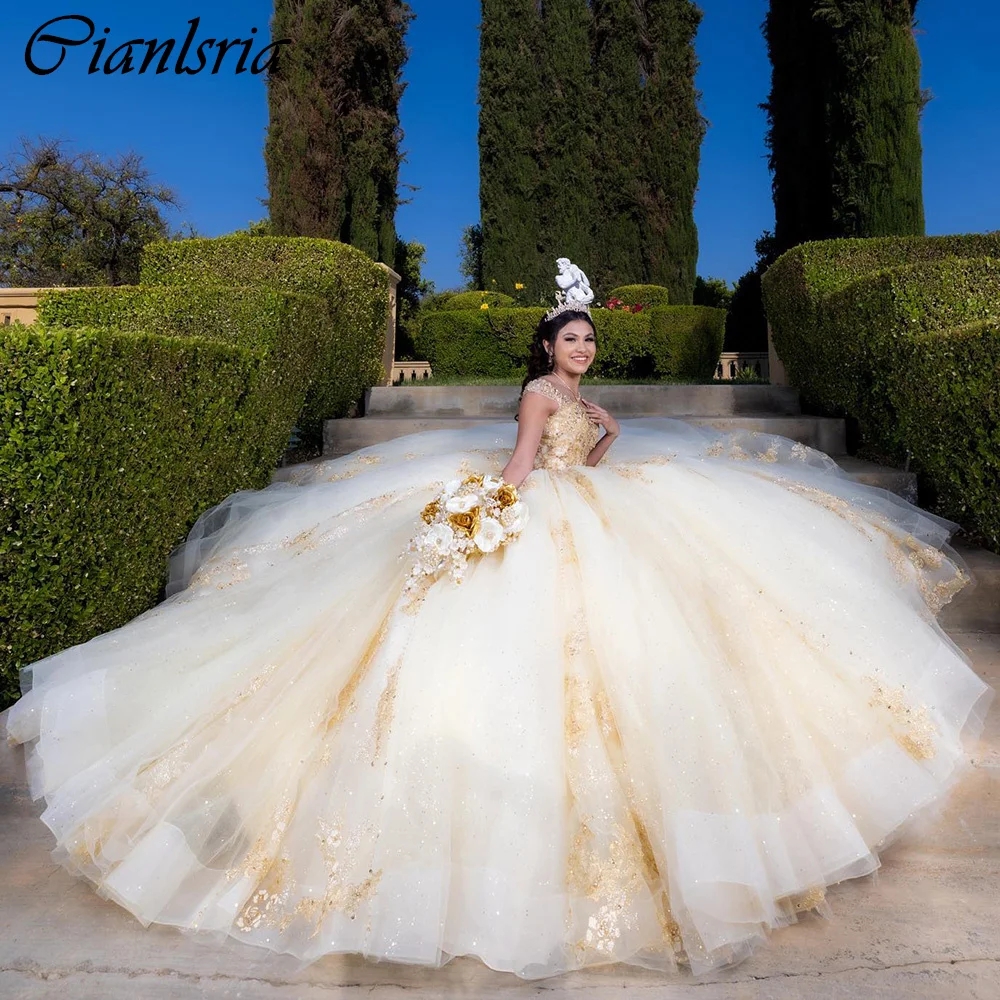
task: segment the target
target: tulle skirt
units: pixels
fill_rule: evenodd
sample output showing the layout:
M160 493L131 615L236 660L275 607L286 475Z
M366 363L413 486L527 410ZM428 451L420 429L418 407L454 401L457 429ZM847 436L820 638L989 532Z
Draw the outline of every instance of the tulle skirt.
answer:
M502 470L514 441L513 423L415 435L304 469L291 481L232 495L201 518L171 558L167 600L123 627L28 666L7 723L9 740L25 743L29 785L56 840L55 858L140 919L289 953L308 963L334 952L436 967L461 954L529 979L610 961L697 973L739 960L770 931L823 904L826 886L876 869L879 851L956 779L993 695L935 621L935 614L969 579L948 541L954 526L882 490L855 484L827 457L781 437L722 434L659 418L630 421L600 467L534 471L521 489L530 520L515 542L473 562L462 584L443 579L419 595L404 590L420 510L454 476Z

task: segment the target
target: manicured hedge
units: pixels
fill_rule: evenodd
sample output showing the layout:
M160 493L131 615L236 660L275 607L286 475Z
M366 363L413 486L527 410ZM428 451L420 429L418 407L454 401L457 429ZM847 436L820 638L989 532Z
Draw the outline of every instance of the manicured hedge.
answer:
M637 284L617 287L608 293L607 300L618 299L625 305L643 305L647 307L665 306L670 304L669 295L669 290L666 286Z
M996 328L1000 318L1000 233L972 236L831 241L800 246L782 256L764 275L763 290L775 347L805 402L819 411L856 417L864 446L877 455L898 460L911 458L941 513L960 522L993 547L1000 546L1000 442L996 437L1000 416Z
M327 300L326 329L319 348L317 369L299 426L305 437L321 438L323 419L345 416L351 403L361 398L366 388L382 383L386 376L383 368L389 280L387 272L363 253L350 246L328 239L240 236L153 242L144 249L140 283L144 285L200 285L249 286L318 295Z
M593 315L598 333L598 354L590 375L607 378L653 378L704 381L710 380L720 357L726 311L704 307L684 306L680 307L659 307L636 314L594 308ZM422 316L416 343L417 355L430 361L435 374L446 378L475 377L503 378L524 375L531 339L546 309L540 308L432 311Z
M18 696L19 667L120 626L154 605L162 589L168 556L200 514L233 491L267 486L272 464L249 458L262 450L247 443L259 416L259 398L246 389L258 382L269 355L265 349L194 336L174 337L92 328L28 327L18 324L0 328L0 609L0 697L5 705Z
M128 286L47 290L39 295L38 322L41 327L102 328L132 333L201 338L226 342L262 352L253 382L246 387L249 398L240 411L245 423L237 429L246 453L242 464L273 469L286 448L290 431L300 417L328 321L326 300L314 295L279 292L263 288Z

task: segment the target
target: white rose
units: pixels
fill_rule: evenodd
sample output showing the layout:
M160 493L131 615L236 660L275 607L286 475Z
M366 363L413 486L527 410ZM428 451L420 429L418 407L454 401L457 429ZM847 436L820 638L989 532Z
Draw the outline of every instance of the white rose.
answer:
M444 497L451 497L455 495L462 486L462 480L458 479L453 480L448 482L445 487L443 493Z
M480 523L480 528L473 540L478 549L483 552L494 552L504 539L504 529L500 522L493 518L483 518Z
M446 503L445 508L449 513L466 513L481 505L481 498L475 493L468 494L451 497Z
M521 533L528 519L528 509L527 505L520 501L501 511L501 522L506 529L513 534Z
M439 555L445 555L450 551L454 540L454 533L448 524L434 524L424 533L424 546Z
M484 479L483 485L485 490L493 491L499 488L503 483L503 479L497 478L487 475Z

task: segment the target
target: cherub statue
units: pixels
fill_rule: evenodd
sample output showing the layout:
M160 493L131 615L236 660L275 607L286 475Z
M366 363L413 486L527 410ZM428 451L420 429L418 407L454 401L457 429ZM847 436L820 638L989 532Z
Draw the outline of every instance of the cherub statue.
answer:
M560 273L556 276L556 282L562 292L557 294L557 298L561 303L584 306L589 305L594 299L594 294L590 286L588 278L580 268L564 257L556 261Z

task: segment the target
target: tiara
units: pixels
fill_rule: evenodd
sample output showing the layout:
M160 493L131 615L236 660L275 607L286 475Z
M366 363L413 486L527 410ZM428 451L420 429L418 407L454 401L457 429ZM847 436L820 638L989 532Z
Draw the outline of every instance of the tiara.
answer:
M594 299L594 294L589 285L589 281L583 271L567 258L558 258L557 263L559 270L556 280L559 289L556 293L556 306L545 314L544 321L551 321L563 313L573 311L591 316L589 305Z
M592 315L588 304L577 302L569 302L563 301L544 315L545 321L549 322L565 312L578 312L590 316Z

